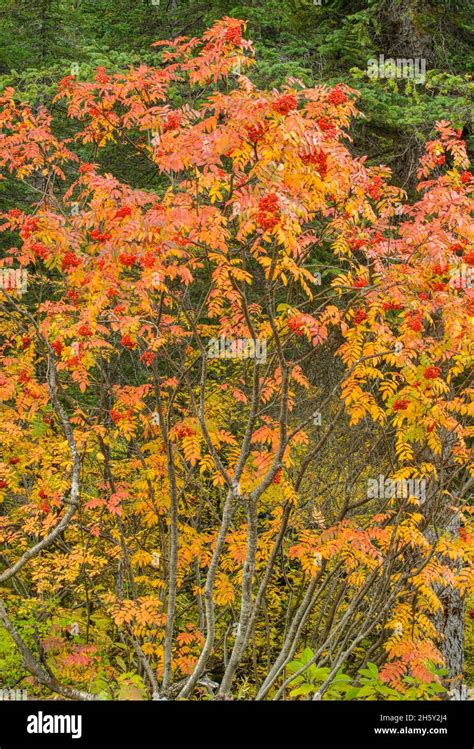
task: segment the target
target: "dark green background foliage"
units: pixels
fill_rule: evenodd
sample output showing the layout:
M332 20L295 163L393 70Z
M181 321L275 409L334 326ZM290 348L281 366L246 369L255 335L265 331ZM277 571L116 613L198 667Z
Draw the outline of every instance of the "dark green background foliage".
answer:
M249 3L236 3L229 0L0 0L0 86L13 85L34 102L47 100L52 95L56 81L71 72L71 63L79 63L79 77L87 77L99 64L113 70L141 61L153 63L158 53L149 47L152 41L183 34L197 35L216 18L227 15L249 19L247 35L255 41L259 62L253 77L260 86L269 88L280 85L287 76L296 76L306 83L343 81L361 91L360 107L363 113L354 130L355 153L368 153L370 160L390 165L398 183L409 189L414 187L416 166L423 143L437 119L449 118L456 127L462 127L472 149L473 41L473 3L466 0L283 0L254 0ZM387 57L425 58L427 66L426 82L415 85L411 80L371 80L367 75L367 61L380 53Z

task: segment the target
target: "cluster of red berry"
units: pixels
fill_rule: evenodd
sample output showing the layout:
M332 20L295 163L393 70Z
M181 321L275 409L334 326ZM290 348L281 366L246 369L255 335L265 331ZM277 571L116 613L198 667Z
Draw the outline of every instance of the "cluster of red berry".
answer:
M96 70L95 81L103 85L109 82L110 78L110 76L108 76L104 67L98 67Z
M355 311L354 318L354 323L359 324L363 322L367 319L367 313L362 309L358 309Z
M229 26L226 31L224 37L225 42L229 43L235 46L241 46L242 40L242 34L240 25Z
M111 234L108 232L103 233L101 232L97 229L93 229L90 233L91 238L95 241L99 242L103 242L107 241L111 239Z
M181 115L177 112L171 112L168 116L163 128L163 131L166 132L178 129L181 123Z
M118 257L119 262L123 265L127 267L132 267L135 263L135 256L127 253L120 253Z
M321 150L312 152L308 154L304 152L301 156L302 161L307 165L312 163L316 168L322 178L324 178L327 174L328 169L327 164L327 155Z
M274 192L263 197L259 201L259 210L257 214L257 222L259 226L265 230L271 230L279 223L280 219L279 201L278 197Z
M395 400L392 407L394 411L402 411L407 409L409 405L409 401L405 399L398 399L400 400Z
M345 103L349 100L347 96L342 90L339 86L335 86L330 92L328 96L328 102L332 105L337 106Z
M68 251L65 254L62 260L62 267L64 271L66 271L81 265L80 259L73 253Z
M272 106L273 110L283 115L287 115L291 111L296 110L297 106L297 99L295 95L291 94L283 94L273 102Z
M130 335L126 334L124 335L123 335L120 341L120 344L125 347L131 350L135 348L136 344L136 342L132 339Z
M268 128L267 122L259 122L253 125L249 125L246 127L248 134L249 140L255 143L262 138Z

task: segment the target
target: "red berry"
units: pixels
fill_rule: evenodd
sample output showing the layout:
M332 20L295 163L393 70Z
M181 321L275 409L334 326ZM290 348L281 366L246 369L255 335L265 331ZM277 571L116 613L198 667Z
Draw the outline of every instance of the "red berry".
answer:
M278 197L275 193L271 193L266 196L262 197L259 201L259 211L267 211L274 212L278 211L279 207L279 201Z
M355 314L354 317L354 321L357 325L361 323L367 319L367 315L365 311L361 309L358 309Z
M272 193L260 198L258 206L259 208L256 218L258 225L262 227L265 230L271 230L280 222L279 201L278 196L274 193Z
M260 122L250 126L251 125L245 126L248 132L248 136L251 141L255 143L261 138L262 138L266 131L268 127L266 123L260 123Z
M150 351L145 351L140 357L140 361L142 361L146 366L150 366L156 358L156 354L155 353Z
M180 127L181 121L181 115L177 112L171 112L168 116L163 128L164 132L172 131Z
M118 257L119 262L123 265L127 267L132 267L135 263L135 256L125 253L121 253Z
M226 31L224 36L224 40L229 43L235 46L241 46L242 41L242 37L241 28L239 24L234 26L230 26Z
M400 399L402 400L395 400L393 404L393 410L395 411L399 411L406 410L406 409L409 405L409 401L404 399Z
M88 163L83 163L79 168L79 173L82 174L88 174L94 171L94 167L92 164Z
M104 242L109 240L111 238L111 234L109 233L102 233L97 229L93 229L90 233L91 238L96 241L100 242Z
M59 339L58 339L53 342L52 341L51 347L59 357L64 347L63 342Z
M425 379L436 379L440 377L441 373L441 371L439 367L435 366L428 366L424 371L423 375Z
M407 327L416 332L420 332L422 329L422 323L421 319L419 315L415 313L406 313L406 321Z
M287 323L288 327L291 331L293 333L297 335L303 335L304 331L304 319L302 315L296 316L288 319Z
M103 67L98 67L96 70L95 81L102 84L105 84L109 82L110 78L106 73L105 68Z
M140 259L140 265L144 268L150 268L154 266L156 258L155 257L152 252L148 252L144 254L143 254Z
M304 164L313 164L316 168L322 178L326 177L327 171L327 158L326 154L322 151L319 151L308 154L304 153L300 156Z
M297 109L297 99L295 95L291 94L282 95L272 103L273 110L283 115L287 115L291 111Z
M23 350L29 347L32 341L32 338L29 336L23 336L21 340L22 340L22 348Z
M383 184L383 180L379 177L375 176L367 186L366 189L367 194L374 200L379 200L381 196L381 188ZM385 238L381 236L374 239L379 242Z
M335 106L346 103L348 99L347 95L343 92L339 86L335 86L330 92L328 96L328 103L329 103Z
M41 243L37 242L36 242L31 245L31 249L35 255L37 257L38 257L43 260L48 257L48 250L46 246Z
M394 310L396 311L402 309L402 305L399 303L394 302L390 301L391 302L387 302L383 303L382 307L384 311L389 311Z
M79 299L79 296L76 290L68 290L66 297L74 304L78 303Z
M123 218L131 215L132 211L132 209L128 206L124 206L119 209L115 212L114 218Z
M110 409L110 416L113 422L116 424L125 417L118 411L114 409Z
M324 132L328 133L328 135L333 136L336 134L336 126L325 117L323 117L317 120L318 127Z
M176 426L175 431L176 435L178 439L195 435L195 431L190 427L187 425Z
M127 334L125 334L121 339L120 341L121 345L130 349L136 348L135 347L135 341Z
M81 263L80 259L75 256L73 252L66 252L62 260L62 264L63 270L67 271L72 268L79 266Z
M463 255L463 262L470 266L474 266L474 251L472 250Z

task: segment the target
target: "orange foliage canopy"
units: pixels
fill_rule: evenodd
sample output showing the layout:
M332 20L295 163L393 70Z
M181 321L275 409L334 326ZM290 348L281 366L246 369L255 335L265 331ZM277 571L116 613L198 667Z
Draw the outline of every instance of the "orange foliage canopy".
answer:
M165 690L186 677L181 694L188 697L212 657L222 660L222 637L231 638L232 656L224 672L222 691L227 693L246 658L246 646L255 630L257 648L271 648L281 673L287 633L275 626L264 636L263 595L276 620L285 614L277 549L285 557L287 582L317 592L328 575L339 576L345 593L327 635L336 642L347 616L360 617L370 607L373 633L386 627L384 678L402 690L406 673L429 682L428 662L442 663L434 617L440 605L437 593L444 583L466 590L470 533L451 531L466 521L457 479L445 483L447 453L450 478L469 472L468 416L473 414L471 381L473 296L472 181L464 143L447 122L440 122L422 160L418 199L410 204L401 189L390 185L388 168L371 166L351 153L348 127L356 113L356 92L345 86L307 88L293 79L283 91L259 91L246 74L254 63L251 43L243 38L243 22L225 17L200 38L160 42L160 63L110 74L99 68L93 81L63 78L57 97L75 126L75 135L63 141L55 135L51 115L20 102L9 88L0 98L0 167L7 178L32 184L40 195L30 211L14 209L2 215L1 229L8 244L1 267L28 270L28 291L1 290L0 469L0 540L4 545L2 583L18 575L28 580L34 605L64 594L77 599L84 584L104 618L96 623L96 651L59 649L76 683L84 681L84 658L95 673L101 664L113 679L114 626L138 645ZM311 461L320 457L334 421L348 415L347 434L370 424L386 436L393 480L426 479L429 498L388 496L382 509L359 495L312 508L316 523L304 520L311 484ZM87 147L102 165L117 146L154 180L137 187L120 180L96 164L79 159ZM209 339L266 342L265 358L208 357ZM322 391L313 368L332 351L338 380ZM309 632L320 614L316 600L302 616ZM323 433L313 423L313 410L321 409ZM7 589L12 611L18 604L17 595Z

